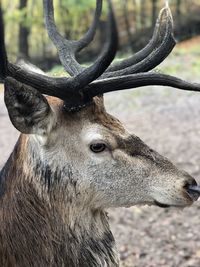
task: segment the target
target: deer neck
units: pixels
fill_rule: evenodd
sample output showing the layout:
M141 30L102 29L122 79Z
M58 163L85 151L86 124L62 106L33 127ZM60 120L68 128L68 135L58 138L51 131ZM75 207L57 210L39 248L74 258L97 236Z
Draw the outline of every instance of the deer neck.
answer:
M75 183L73 179L73 171L69 166L62 172L46 164L42 164L34 155L30 156L30 150L27 157L22 160L20 154L21 149L18 142L10 158L1 173L1 177L5 177L5 190L11 191L4 200L4 205L6 208L6 203L12 203L9 213L4 209L10 229L5 232L10 233L10 237L7 236L6 240L11 240L17 233L18 237L17 240L13 240L11 250L15 251L16 255L23 254L21 261L27 266L50 266L83 267L107 266L112 267L118 266L118 257L116 251L115 242L112 234L110 230L106 212L100 209L92 209L79 198L79 194L76 190ZM63 172L68 173L70 182L66 183L62 188L58 185L62 180ZM18 239L27 241L19 245ZM30 261L35 261L34 265Z

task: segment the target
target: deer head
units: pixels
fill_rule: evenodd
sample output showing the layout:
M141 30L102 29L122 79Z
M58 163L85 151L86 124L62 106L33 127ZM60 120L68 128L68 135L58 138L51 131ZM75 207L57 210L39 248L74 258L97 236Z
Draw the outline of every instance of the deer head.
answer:
M83 67L76 61L76 54L91 42L96 30L101 12L102 0L97 0L95 16L92 25L83 38L78 41L66 40L58 31L55 24L52 0L43 0L46 26L50 38L56 46L61 62L65 69L71 76L69 77L54 78L33 71L24 66L19 66L8 61L3 39L1 39L1 76L5 83L5 101L11 121L16 128L22 133L23 146L20 150L21 161L27 173L25 177L32 176L31 171L36 176L43 176L42 170L49 168L48 175L39 181L41 190L51 192L56 189L73 202L75 197L81 207L88 206L92 209L125 206L130 206L138 204L151 204L163 207L172 206L183 207L192 204L199 196L195 181L190 175L174 166L171 162L150 148L139 138L133 134L130 134L118 120L107 113L103 103L103 94L108 92L125 89L137 88L141 86L154 85L170 86L185 90L200 91L200 85L189 83L175 77L150 71L168 56L175 44L172 17L168 6L164 7L161 11L151 40L144 49L127 59L112 64L117 48L117 31L111 3L108 1L109 8L108 39L101 54L91 66ZM1 29L1 38L4 36L2 27ZM51 96L46 98L43 94Z

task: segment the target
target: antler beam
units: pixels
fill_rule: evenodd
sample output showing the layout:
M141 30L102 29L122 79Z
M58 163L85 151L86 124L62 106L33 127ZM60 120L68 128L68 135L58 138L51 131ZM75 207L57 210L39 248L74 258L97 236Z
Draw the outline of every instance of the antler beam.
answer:
M163 86L167 86L172 87L183 90L199 92L200 90L200 84L198 83L191 83L170 75L165 74L161 74L152 72L147 72L149 73L142 73L112 78L99 80L94 82L90 84L84 88L83 93L88 95L88 96L92 97L109 92L128 89L135 89L140 87L152 85Z
M0 4L0 61L1 59L0 68L0 82L4 82L3 81L7 76L7 56L6 52L5 43L4 36L5 38L3 23L3 17L1 5L1 1Z

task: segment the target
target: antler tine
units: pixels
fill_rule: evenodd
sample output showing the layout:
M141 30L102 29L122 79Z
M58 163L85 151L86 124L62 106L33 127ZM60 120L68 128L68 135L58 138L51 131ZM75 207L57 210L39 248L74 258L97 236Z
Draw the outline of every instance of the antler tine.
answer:
M158 47L154 47L154 48L150 54L138 63L134 65L125 68L117 71L109 72L104 73L101 78L105 78L114 77L132 74L142 72L146 72L150 70L151 70L162 62L170 53L174 47L176 43L176 42L173 35L173 21L170 10L167 6L161 10L161 12L159 18L159 26L157 25L158 29L157 30L159 34L163 37L163 32L165 33L164 37L161 43L161 44L158 45L158 41L157 43Z
M93 39L95 35L97 27L98 27L99 21L102 11L102 0L96 0L96 8L94 16L93 21L89 29L83 37L78 41L76 41L77 43L77 51L75 52L78 52L87 46Z
M163 39L165 36L167 27L168 27L167 23L169 23L168 19L163 19L163 17L167 15L165 15L166 11L166 6L163 8L162 8L157 19L156 24L154 29L152 38L151 39L147 45L141 50L136 53L130 57L126 59L124 59L116 63L114 63L105 71L107 72L111 72L126 68L130 66L134 65L140 62L145 58L161 44Z
M78 41L74 40L68 40L66 39L59 33L55 24L54 13L53 1L51 0L43 0L45 21L47 30L50 38L56 47L59 55L60 60L63 66L68 73L72 76L76 75L80 73L84 70L84 67L79 64L76 59L76 54L90 43L93 39L98 25L102 10L102 0L96 0L96 8L94 18L92 23L89 29L85 35L79 40Z
M191 91L200 92L200 84L198 83L191 83L170 75L169 75L150 72L148 73L142 73L113 78L98 80L90 84L84 88L84 94L88 94L88 97L92 97L109 92L121 90L138 88L144 86L154 85L161 86L168 86L183 90Z
M85 69L83 72L72 78L73 82L73 84L76 90L79 90L79 95L81 90L87 85L102 75L102 74L107 68L113 60L115 56L117 50L118 44L118 34L114 15L111 0L108 0L109 14L108 34L107 34L109 38L108 39L101 54L94 63L94 64ZM85 98L84 94L82 100L84 103L89 101L89 100Z
M3 81L7 75L7 55L5 47L4 32L4 28L3 17L1 3L0 1L0 57L1 61L0 68L0 82L4 82Z

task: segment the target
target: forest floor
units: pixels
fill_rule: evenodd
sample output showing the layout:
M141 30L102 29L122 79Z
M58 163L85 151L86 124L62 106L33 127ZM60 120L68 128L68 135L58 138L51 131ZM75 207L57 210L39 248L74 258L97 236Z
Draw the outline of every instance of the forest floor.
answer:
M186 92L170 88L158 87L147 87L138 89L107 94L105 100L108 111L118 117L126 126L130 131L137 135L158 152L173 161L176 165L190 173L200 183L200 93ZM133 207L128 209L122 208L109 210L110 221L120 254L122 267L200 267L200 202L198 201L192 207L181 210L173 209L163 209L156 207ZM196 38L191 41L183 43L177 46L173 53L159 68L168 73L196 82L200 82L200 38ZM0 152L0 166L2 166L12 149L18 135L9 121L3 102L3 94L0 92Z

